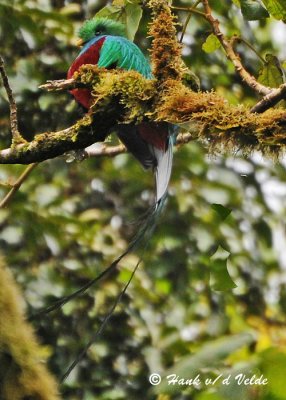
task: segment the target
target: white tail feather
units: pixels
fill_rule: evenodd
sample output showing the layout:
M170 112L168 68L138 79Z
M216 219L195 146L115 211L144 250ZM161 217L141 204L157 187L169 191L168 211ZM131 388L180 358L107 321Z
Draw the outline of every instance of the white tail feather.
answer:
M165 196L167 192L171 174L172 169L173 153L173 146L172 141L173 140L169 139L168 146L166 151L158 149L153 146L153 152L155 157L157 161L157 165L155 169L156 189L156 204Z

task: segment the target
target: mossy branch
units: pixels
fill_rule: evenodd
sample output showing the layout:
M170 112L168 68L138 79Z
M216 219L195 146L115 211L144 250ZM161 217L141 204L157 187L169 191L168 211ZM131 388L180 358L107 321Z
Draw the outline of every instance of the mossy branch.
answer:
M183 124L186 129L193 129L188 140L198 139L208 144L210 151L214 150L224 152L240 149L246 154L256 149L266 154L273 154L284 150L286 142L286 111L282 109L271 109L262 114L252 113L247 107L230 105L220 96L213 92L193 92L176 79L167 79L159 97L155 80L146 80L141 75L134 71L105 70L94 66L86 65L75 77L75 81L80 85L84 84L92 88L94 99L94 104L89 113L72 126L64 130L56 132L48 132L36 135L34 140L26 144L22 144L0 151L0 163L18 163L23 164L42 161L59 155L71 150L82 149L97 141L101 141L117 123L138 123L143 120L162 121L179 124ZM57 91L61 85L66 88L66 82L57 85ZM109 154L104 146L102 153ZM116 155L122 151L113 152L109 155ZM74 85L76 82L68 82ZM101 154L98 150L97 155Z

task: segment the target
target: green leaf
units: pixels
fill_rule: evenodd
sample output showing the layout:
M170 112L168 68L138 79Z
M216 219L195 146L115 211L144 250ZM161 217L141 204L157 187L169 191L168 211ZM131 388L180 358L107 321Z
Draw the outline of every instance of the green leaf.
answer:
M224 359L234 352L242 347L250 344L254 342L254 338L252 334L248 333L242 333L226 337L215 340L205 345L194 355L182 357L174 366L165 372L160 384L154 388L155 393L173 393L182 390L182 386L178 385L168 384L167 376L174 374L184 379L194 379L200 372L203 368L207 368L211 365L213 368L219 361Z
M214 204L211 205L212 209L220 216L222 221L223 221L229 216L232 211L232 210L228 208L223 206L224 205L214 203Z
M237 286L232 279L229 274L227 267L227 261L229 257L230 253L225 250L219 245L216 251L210 258L209 268L210 270L210 285L212 290L219 291L223 291L235 288Z
M270 14L275 18L279 20L286 20L286 4L285 0L262 0L263 3L267 9Z
M269 17L269 13L267 11L261 4L258 0L240 0L241 6L241 10L244 18L249 21L254 20L258 20L263 19Z
M135 35L138 29L139 24L142 16L142 7L138 4L136 0L132 1L122 0L117 0L113 1L112 5L108 5L101 9L96 15L96 17L104 17L112 19L120 22L124 24L126 28L126 34L129 40L134 40Z
M99 11L99 12L95 14L95 17L104 17L112 19L118 21L122 22L121 19L121 15L123 14L124 10L125 9L121 6L113 5L108 5L104 7Z
M261 69L260 69L258 77L258 81L262 84L266 86L273 87L279 87L284 81L284 77L283 70L279 61L277 57L271 54L267 54L265 57L265 63Z
M213 34L213 33L209 35L204 43L203 42L202 48L206 53L210 53L215 51L216 50L221 47L221 45L217 37Z
M142 16L142 11L143 13L141 6L137 4L128 3L125 8L125 17L126 21L125 22L126 26L127 36L129 40L134 40L135 35L138 29L140 21Z

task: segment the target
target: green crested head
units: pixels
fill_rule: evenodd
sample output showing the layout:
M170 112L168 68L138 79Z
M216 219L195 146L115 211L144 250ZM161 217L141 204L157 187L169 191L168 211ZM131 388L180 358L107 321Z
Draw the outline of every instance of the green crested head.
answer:
M124 25L119 22L106 18L95 18L86 21L80 29L79 34L80 39L85 43L97 36L103 35L124 36L126 35L125 29Z

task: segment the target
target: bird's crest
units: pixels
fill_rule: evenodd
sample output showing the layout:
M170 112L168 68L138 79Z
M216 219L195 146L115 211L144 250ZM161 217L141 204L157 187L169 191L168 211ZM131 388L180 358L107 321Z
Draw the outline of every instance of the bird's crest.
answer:
M85 43L97 36L105 35L122 36L126 36L125 26L121 23L107 18L95 18L86 21L80 29L78 34L81 39Z

